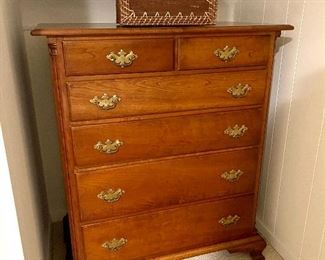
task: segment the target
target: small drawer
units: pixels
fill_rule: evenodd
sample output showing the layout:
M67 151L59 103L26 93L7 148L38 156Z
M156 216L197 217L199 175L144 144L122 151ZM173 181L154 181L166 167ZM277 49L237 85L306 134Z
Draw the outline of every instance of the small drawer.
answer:
M214 73L208 74L186 75L140 78L107 80L103 81L91 81L69 82L69 99L71 118L72 121L92 120L119 117L134 116L138 115L213 108L263 104L265 93L267 73L264 69L259 71L233 72Z
M237 37L217 37L195 38L183 38L180 40L179 57L179 67L181 70L196 69L203 69L227 67L252 66L255 65L266 65L268 60L271 44L270 36L239 36Z
M83 226L82 230L84 237L86 260L118 259L149 259L149 257L162 256L176 251L210 245L232 239L237 239L245 235L251 235L254 231L253 204L253 195L243 197L189 206L142 215L119 219L91 225Z
M220 149L253 145L257 145L260 143L261 129L262 122L260 109L243 110L243 111L189 115L185 115L174 117L151 119L136 121L130 121L97 125L72 127L72 132L75 161L76 165L80 167L96 166L155 158L183 154L201 152Z
M258 149L248 149L246 150L236 151L183 158L115 168L92 171L86 174L77 175L77 180L79 199L79 207L82 221L87 221L141 212L150 209L156 209L191 202L216 198L222 196L254 192L258 157Z
M148 72L174 70L174 39L148 39L144 40L138 39L121 39L119 40L73 41L64 41L63 45L65 65L65 71L67 76L98 75L121 73Z

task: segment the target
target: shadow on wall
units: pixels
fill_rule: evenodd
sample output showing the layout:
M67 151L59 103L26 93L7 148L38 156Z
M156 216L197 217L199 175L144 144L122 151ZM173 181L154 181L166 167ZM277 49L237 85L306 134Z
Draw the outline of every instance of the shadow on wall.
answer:
M236 21L240 16L240 1L238 0L218 0L218 1L217 22Z
M48 241L49 217L44 184L44 179L41 173L42 169L33 105L26 63L26 55L22 32L22 26L19 14L18 1L8 0L0 2L1 44L1 51L4 51L1 56L1 69L3 73L1 89L1 124L3 131L10 172L11 183L12 183L19 224L21 238L25 257L40 256L48 256L47 247Z
M292 41L293 39L289 37L285 37L281 36L283 37L278 38L276 44L276 52L277 52L283 47Z
M30 30L40 23L104 23L115 22L115 1L93 1L89 0L67 1L54 1L48 0L42 1L32 0L23 0L20 7L22 15L30 78L31 80L31 87L35 110L37 127L41 151L41 156L43 164L45 181L50 213L53 222L61 220L66 213L66 209L63 180L59 151L59 144L52 89L50 65L46 39L41 37L34 37L30 36Z

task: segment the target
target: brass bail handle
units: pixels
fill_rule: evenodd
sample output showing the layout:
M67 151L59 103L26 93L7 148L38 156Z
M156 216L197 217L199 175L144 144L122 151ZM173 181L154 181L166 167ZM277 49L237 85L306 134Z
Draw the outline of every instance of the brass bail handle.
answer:
M118 201L125 193L125 191L119 188L115 190L111 189L110 189L103 191L102 191L97 195L97 199L98 198L108 203L113 203Z
M119 140L112 141L109 139L107 139L104 143L100 141L99 141L94 145L94 149L100 152L108 154L113 154L118 152L120 148L123 144L123 142Z
M118 239L117 238L113 238L112 240L104 242L102 245L102 247L108 250L115 252L119 250L127 244L128 240L126 238L122 238Z
M116 54L115 52L111 52L105 57L109 60L114 64L122 68L132 65L133 61L135 61L138 57L139 56L132 51L132 50L128 53L122 49Z
M249 128L244 125L239 126L237 123L235 126L231 127L230 126L226 129L224 130L224 134L225 134L233 138L239 138L243 136L247 131L248 129Z
M240 178L244 173L244 172L240 170L236 170L232 169L232 170L225 172L221 174L221 177L225 180L232 183L238 181Z
M91 99L90 98L89 102L95 105L99 108L103 110L110 110L114 109L121 100L121 98L120 97L116 95L110 96L108 94L104 93L101 97L95 96Z
M219 48L214 51L215 56L220 59L220 60L224 62L228 62L232 60L239 54L239 50L234 46L232 47L226 46L222 49Z
M238 84L233 86L228 89L227 92L233 96L231 97L238 98L242 98L246 96L250 92L252 88L248 84L244 84L240 83Z
M237 222L240 220L240 215L239 217L236 213L236 215L228 215L227 217L223 217L219 220L219 224L224 225L222 226L226 227L233 225L238 223Z

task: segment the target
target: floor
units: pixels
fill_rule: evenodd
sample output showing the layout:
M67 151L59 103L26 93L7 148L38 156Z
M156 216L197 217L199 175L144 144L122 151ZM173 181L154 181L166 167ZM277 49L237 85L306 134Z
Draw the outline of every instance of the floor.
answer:
M53 224L53 233L52 242L53 240L52 255L53 256L52 260L65 260L65 246L63 240L63 233L62 222L58 222ZM213 253L205 255L198 256L196 257L186 259L188 260L249 260L251 259L249 255L240 253L230 254L226 251L221 251L219 252ZM267 246L263 253L263 254L267 260L284 260L279 255L271 246Z

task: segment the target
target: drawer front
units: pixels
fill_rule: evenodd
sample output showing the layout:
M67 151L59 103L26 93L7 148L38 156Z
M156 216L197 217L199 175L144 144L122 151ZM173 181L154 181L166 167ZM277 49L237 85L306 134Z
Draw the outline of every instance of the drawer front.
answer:
M185 203L208 199L212 199L221 196L242 193L254 192L258 157L258 149L245 150L213 154L162 161L103 170L99 170L77 176L81 220L92 220L139 212L150 209L159 208Z
M82 167L101 165L168 156L228 148L252 145L256 145L260 143L261 117L261 110L255 109L234 112L214 113L195 115L186 115L174 117L106 124L76 127L72 127L73 144L74 148L75 162L77 166Z
M253 231L254 226L253 215L253 196L244 197L195 205L126 218L109 221L104 223L86 226L82 228L83 229L86 260L119 259L143 259L150 256L157 255L162 255L174 252L178 250L183 250L238 238L244 235L250 235Z
M195 38L183 38L180 40L179 59L179 63L180 69L203 69L225 67L243 66L262 65L266 65L269 54L271 41L269 36L242 36L238 37L217 37Z
M98 75L120 73L146 72L161 71L168 71L174 69L174 43L173 39L149 39L145 40L135 39L129 39L127 40L122 39L118 40L76 41L67 41L63 42L66 75L71 76L76 75Z
M264 99L267 72L263 70L259 71L235 72L192 75L186 75L159 77L109 80L103 81L94 81L70 82L69 94L71 117L72 121L99 119L147 114L210 108L262 104Z

